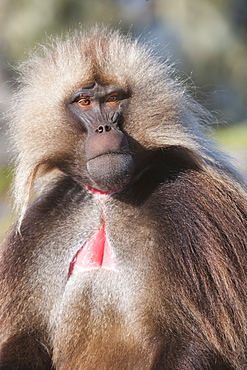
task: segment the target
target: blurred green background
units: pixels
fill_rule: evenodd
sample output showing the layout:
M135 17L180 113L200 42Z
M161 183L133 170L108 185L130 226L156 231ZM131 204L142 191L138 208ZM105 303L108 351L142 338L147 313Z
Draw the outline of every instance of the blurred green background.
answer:
M7 129L7 123L2 113L8 111L8 101L15 83L14 67L28 57L28 51L40 43L44 43L50 35L59 35L78 27L87 28L97 23L121 28L124 33L130 31L135 36L140 37L141 41L150 43L159 55L165 59L169 57L176 64L182 79L186 80L192 95L205 106L214 112L216 133L215 137L225 149L236 158L237 165L247 172L247 0L241 0L55 0L0 0L0 173L0 241L11 221L9 188L12 174L10 162L11 150Z

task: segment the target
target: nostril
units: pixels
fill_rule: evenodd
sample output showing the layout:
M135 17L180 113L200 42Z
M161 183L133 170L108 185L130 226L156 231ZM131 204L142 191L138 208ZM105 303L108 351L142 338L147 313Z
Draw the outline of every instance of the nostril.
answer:
M107 132L111 130L111 126L107 125L105 125L105 131Z
M95 131L98 133L102 133L104 131L104 127L103 126L99 126Z
M102 125L98 127L95 131L97 133L103 133L104 131L107 132L111 131L111 126L109 125Z

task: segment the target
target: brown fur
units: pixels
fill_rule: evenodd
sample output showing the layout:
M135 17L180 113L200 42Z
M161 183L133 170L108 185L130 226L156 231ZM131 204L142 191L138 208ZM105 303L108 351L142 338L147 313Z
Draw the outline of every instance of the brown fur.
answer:
M147 48L115 32L99 29L95 29L85 34L79 32L42 50L42 56L34 56L21 67L22 76L19 90L14 97L11 119L17 157L16 164L15 196L19 219L5 240L1 268L0 316L2 343L0 354L0 369L64 369L188 370L213 369L217 370L246 369L247 293L247 198L245 185L240 176L203 133L208 116L188 95L168 64L159 62ZM71 97L78 88L95 83L113 84L130 93L129 106L124 116L123 127L135 160L143 165L143 172L133 179L132 183L103 202L85 188L80 179L87 181L84 147L85 133L78 131L68 108ZM104 217L109 239L114 249L118 267L117 272L101 269L68 277L69 264L75 253L101 225ZM146 163L151 155L153 163ZM35 187L38 194L34 200Z

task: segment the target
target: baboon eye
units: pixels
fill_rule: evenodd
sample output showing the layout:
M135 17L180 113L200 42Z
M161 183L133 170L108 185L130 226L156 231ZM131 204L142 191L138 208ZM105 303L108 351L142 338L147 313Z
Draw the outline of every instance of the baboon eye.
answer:
M118 101L118 99L117 95L109 95L111 96L107 97L106 102L110 102L109 103Z
M82 98L78 100L78 103L83 106L87 106L91 104L91 100L88 98Z

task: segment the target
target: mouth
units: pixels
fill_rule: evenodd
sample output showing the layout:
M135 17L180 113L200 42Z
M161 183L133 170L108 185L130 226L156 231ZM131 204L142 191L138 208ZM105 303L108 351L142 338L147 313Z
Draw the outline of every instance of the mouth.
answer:
M108 151L110 152L101 153L93 157L88 159L87 162L87 163L98 158L108 156L121 155L125 156L126 155L130 155L131 157L131 153L129 151L123 152L125 151L118 152L120 151Z
M134 170L134 165L132 156L129 152L109 151L111 152L102 153L95 156L91 158L87 161L87 169L89 176L92 181L93 185L98 189L104 191L111 191L116 189L120 189L124 187L131 181Z

